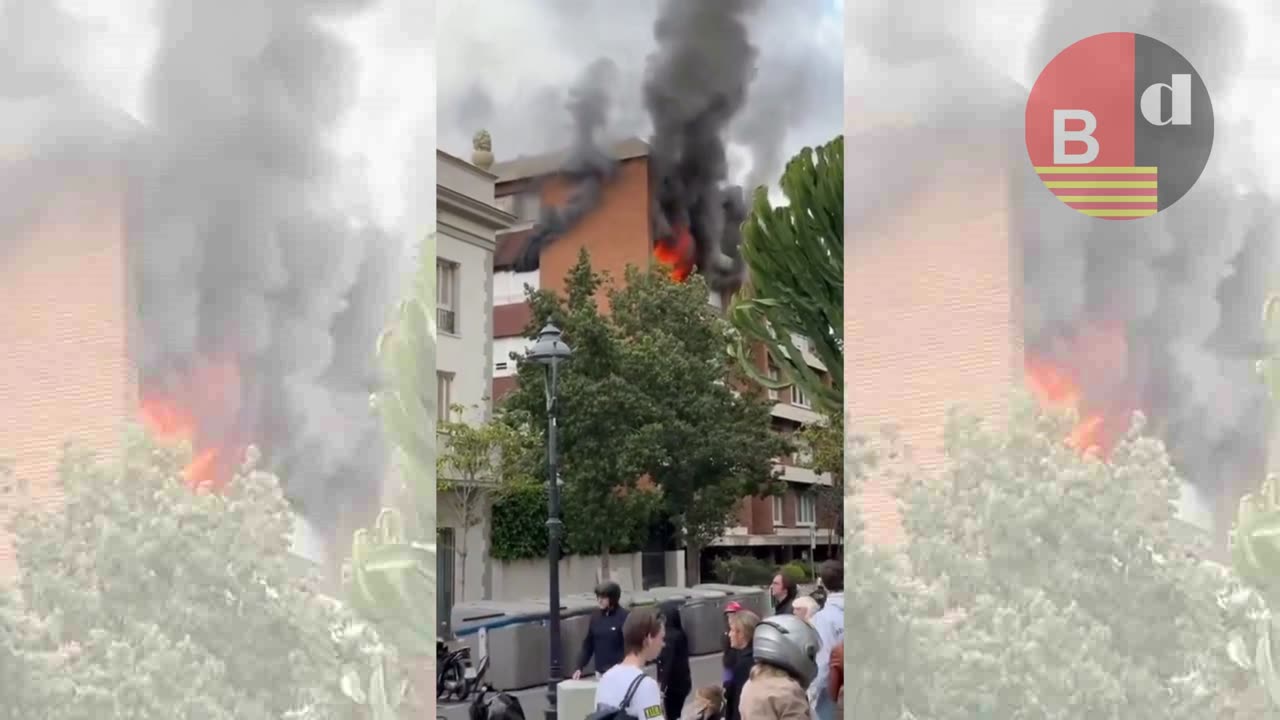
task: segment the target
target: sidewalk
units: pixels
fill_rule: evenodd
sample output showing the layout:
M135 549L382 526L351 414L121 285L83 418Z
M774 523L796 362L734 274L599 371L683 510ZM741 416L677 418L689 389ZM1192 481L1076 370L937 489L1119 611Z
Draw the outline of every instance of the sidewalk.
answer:
M690 661L694 687L720 684L722 679L722 654L717 654L694 657ZM545 685L510 693L519 699L525 713L526 720L541 720L547 708ZM437 716L451 720L468 720L468 707L472 696L467 703L459 704L455 703L438 705ZM646 672L653 677L655 671L654 666L650 665Z

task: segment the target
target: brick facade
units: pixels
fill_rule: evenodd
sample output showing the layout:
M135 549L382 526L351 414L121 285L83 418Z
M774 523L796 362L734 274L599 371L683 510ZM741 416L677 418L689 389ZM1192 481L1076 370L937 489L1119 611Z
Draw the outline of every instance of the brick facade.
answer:
M0 325L7 332L0 354L0 392L7 418L0 426L0 456L13 462L14 477L30 494L20 498L16 488L0 488L0 524L6 525L16 501L41 510L54 510L63 498L56 482L56 467L64 441L75 440L107 451L117 442L125 422L136 416L136 379L129 360L128 336L131 320L120 186L105 177L87 181L50 200L45 212L12 242L0 247ZM0 528L0 581L11 578L16 570L10 536Z
M847 227L845 250L845 369L848 428L872 436L891 423L911 452L911 462L925 471L939 469L944 461L942 432L948 410L957 404L990 417L1003 414L1009 391L1023 379L1023 340L1019 318L1022 272L1019 257L1012 245L1010 161L997 142L975 137L968 146L939 144L936 165L903 205L889 208L857 227ZM903 539L896 495L886 476L871 477L858 501L871 540L894 545Z
M608 274L615 283L620 283L628 266L645 269L655 262L650 221L650 183L647 157L633 141L624 145L615 178L605 189L599 205L576 226L545 248L541 254L538 280L540 289L563 292L565 277L584 247L588 251L594 269ZM498 197L535 191L542 205L563 205L571 188L566 178L554 174L555 163L540 159L524 159L511 163L520 170L514 174L495 168L506 179L497 186ZM738 504L737 513L740 525L752 536L775 536L772 497L762 498L745 498ZM522 335L530 317L528 306L524 303L495 306L494 334L497 339ZM529 234L528 228L500 234L494 260L496 269L510 269L523 250ZM789 483L784 498L784 521L781 527L796 528L797 489ZM493 384L493 398L496 403L516 386L515 377L495 377ZM833 527L835 518L818 512L819 530ZM763 373L767 368L766 356L760 351L755 358L757 369ZM785 404L791 401L791 390L780 390L777 402ZM788 432L793 429L786 420L777 420L779 431ZM535 172L551 173L532 180L524 174ZM731 298L727 294L721 298L723 307L729 306ZM781 458L782 463L794 464L794 458ZM600 309L608 311L603 302Z

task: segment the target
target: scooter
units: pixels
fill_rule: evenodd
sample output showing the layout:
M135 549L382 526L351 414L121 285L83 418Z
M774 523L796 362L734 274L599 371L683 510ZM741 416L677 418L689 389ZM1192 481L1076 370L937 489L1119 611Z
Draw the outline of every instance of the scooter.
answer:
M437 639L437 699L446 701L452 698L459 702L465 701L481 684L489 664L489 657L483 658L478 666L472 666L470 649L464 646L450 651L443 640Z

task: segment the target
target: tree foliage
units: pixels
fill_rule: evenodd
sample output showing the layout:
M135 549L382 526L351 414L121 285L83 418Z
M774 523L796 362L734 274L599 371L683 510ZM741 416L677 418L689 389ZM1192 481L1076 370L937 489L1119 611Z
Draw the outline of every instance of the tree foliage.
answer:
M725 352L729 339L728 327L707 302L707 288L699 277L679 284L658 269L646 273L630 268L621 287L605 287L606 278L592 270L585 250L566 278L566 297L545 290L530 293L533 321L527 331L532 338L547 321L559 325L574 354L562 370L560 384L560 443L566 526L573 529L574 546L603 552L643 541L654 518L669 518L686 543L697 547L722 534L738 501L745 496L769 491L774 478L773 459L787 451L786 443L769 429L769 406L754 393L738 394L732 389L741 379ZM528 418L538 430L546 425L543 368L521 362L518 387L504 402L512 417ZM598 305L601 294L608 304L608 313Z
M439 430L437 465L438 493L451 503L461 530L457 550L461 568L460 597L466 598L466 569L469 553L468 530L478 524L488 509L491 501L502 488L530 482L531 456L535 452L534 439L524 425L483 418L479 413L473 413L473 422L467 422L465 406L453 406L451 417L440 423Z
M55 513L21 512L13 524L21 573L15 598L0 605L0 673L5 689L0 717L82 720L129 717L140 718L279 720L286 717L349 718L353 708L340 692L338 681L344 662L359 660L357 641L345 647L340 627L352 627L332 602L323 599L289 552L293 518L276 479L247 465L223 495L193 494L180 481L186 458L130 434L117 459L105 460L80 449L68 448L58 470L66 505Z
M752 210L744 226L743 254L750 278L729 314L739 335L733 349L745 371L766 387L801 386L821 412L839 412L843 404L843 234L843 136L816 149L806 148L790 160L779 182L789 204L773 207L764 188L756 189ZM808 339L815 354L832 375L830 385L810 366L791 337L793 333ZM775 381L759 372L755 365L755 348L762 343L782 377Z
M881 648L874 653L849 655L846 699L860 716L955 720L997 718L1216 718L1230 702L1229 686L1236 673L1223 649L1227 615L1219 599L1230 581L1223 569L1197 559L1200 549L1174 529L1178 478L1160 441L1142 435L1140 420L1106 461L1076 451L1063 442L1071 427L1070 419L1044 413L1029 400L1018 400L1004 420L986 420L958 412L950 416L945 435L946 467L937 473L905 468L901 492L907 543L898 559L864 546L856 535L845 555L854 566L846 606L856 646Z
M846 462L845 453L847 441L844 430L843 411L839 410L827 415L823 420L802 426L798 434L799 445L804 448L808 467L815 472L830 475L831 485L816 485L809 490L815 495L815 508L818 515L834 521L831 526L833 538L844 538L844 503L846 495L844 480Z

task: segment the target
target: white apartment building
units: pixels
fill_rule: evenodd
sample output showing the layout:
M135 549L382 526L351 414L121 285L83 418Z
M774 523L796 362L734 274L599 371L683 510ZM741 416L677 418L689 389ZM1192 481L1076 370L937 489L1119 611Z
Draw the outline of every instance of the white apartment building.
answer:
M495 204L494 186L497 178L482 167L437 150L437 418L445 420L454 406L463 406L465 422L485 422L491 415L491 390L493 375L493 262L496 233L511 226L517 219ZM487 508L474 513L475 524L465 529L456 496L441 494L438 507L439 551L439 607L444 618L454 602L485 598L490 584L487 561L488 545ZM467 539L467 559L463 568L457 551L464 531ZM460 597L465 576L465 598Z

